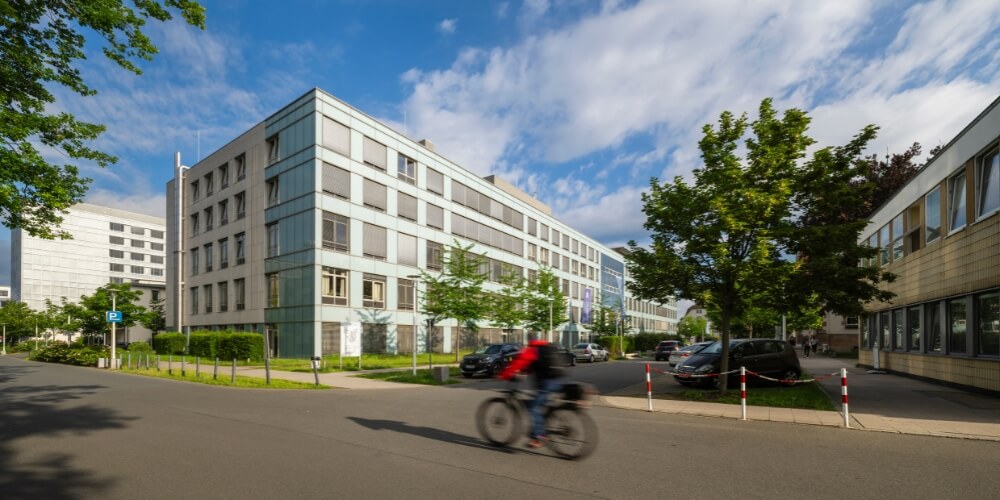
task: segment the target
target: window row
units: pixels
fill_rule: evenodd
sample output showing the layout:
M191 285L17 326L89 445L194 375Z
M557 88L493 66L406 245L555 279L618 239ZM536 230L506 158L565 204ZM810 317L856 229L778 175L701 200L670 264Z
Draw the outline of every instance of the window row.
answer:
M109 270L113 272L127 272L131 274L140 275L146 274L147 268L142 266L126 266L125 264L115 263L109 263ZM164 271L163 268L148 268L150 276L163 276Z
M235 310L240 311L246 309L246 293L245 278L232 279L232 288L229 281L222 281L215 284L208 284L200 287L196 286L189 289L189 308L190 314L195 315L201 313L228 312L231 298Z
M129 252L130 260L137 261L145 261L148 254L133 252ZM109 254L110 258L125 259L125 252L123 250L110 249ZM160 255L148 255L150 263L160 264L164 263L164 257Z
M122 223L118 223L112 222L108 224L111 231L120 232L124 232L126 226ZM137 226L130 226L130 233L134 235L145 235L147 229ZM164 231L149 229L150 237L160 239L164 239Z
M200 178L189 182L189 189L192 203L199 201L203 196L207 197L213 195L215 191L216 181L218 181L219 190L227 188L230 184L231 172L235 172L236 181L244 180L246 173L246 153L239 155L215 169L205 174Z
M211 230L216 227L216 215L218 218L218 228L228 224L230 217L230 206L228 198L218 201L217 205L207 207L201 212L195 212L188 215L191 237ZM245 191L234 194L233 200L233 206L235 213L235 220L243 219L246 215L246 196Z
M189 250L189 256L191 276L197 275L201 272L212 272L215 268L215 255L218 254L218 269L227 269L230 264L229 237L214 242L205 244L201 247L194 247ZM234 234L233 239L235 265L245 264L247 247L245 232Z
M148 242L142 240L130 239L130 246L133 248L146 248L146 244L149 243L149 248L152 250L158 250L160 251L164 250L164 243ZM109 236L109 243L115 245L125 245L125 238L117 236Z

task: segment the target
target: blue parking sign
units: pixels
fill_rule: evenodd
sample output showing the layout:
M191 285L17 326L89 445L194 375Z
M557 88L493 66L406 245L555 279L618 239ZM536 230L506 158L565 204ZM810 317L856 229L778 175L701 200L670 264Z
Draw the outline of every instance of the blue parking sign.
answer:
M119 311L107 311L106 314L107 322L111 323L115 323L122 322L123 314Z

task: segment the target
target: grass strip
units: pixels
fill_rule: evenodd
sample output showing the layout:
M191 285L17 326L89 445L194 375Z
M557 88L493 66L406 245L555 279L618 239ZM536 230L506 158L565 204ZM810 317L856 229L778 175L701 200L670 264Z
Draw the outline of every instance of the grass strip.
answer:
M430 385L439 385L458 384L462 382L458 378L462 376L458 368L451 367L449 371L449 377L447 382L439 382L434 379L431 370L425 369L418 369L416 375L413 375L411 371L400 371L368 373L357 375L358 377L386 381L404 383Z
M747 388L747 404L754 406L823 410L836 410L825 392L817 383L801 383L790 387L775 385L754 384ZM726 394L720 394L715 388L702 390L692 389L684 390L674 398L680 400L729 404L740 404L739 384L734 387L730 387ZM807 379L812 377L807 372L803 372L802 378Z
M298 382L272 378L271 383L267 384L265 379L260 378L237 375L233 384L231 375L228 371L224 374L220 372L218 379L213 378L211 373L202 372L197 377L193 370L188 367L183 376L180 368L174 369L172 375L165 369L158 370L152 369L122 369L117 371L123 373L211 385L245 388L272 389L331 389L327 385Z

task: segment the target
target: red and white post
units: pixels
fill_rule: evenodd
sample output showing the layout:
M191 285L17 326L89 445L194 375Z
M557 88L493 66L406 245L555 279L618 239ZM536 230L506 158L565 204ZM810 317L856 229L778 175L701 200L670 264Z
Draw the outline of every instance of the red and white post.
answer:
M742 417L742 420L747 420L746 397L746 373L745 366L740 366L740 393Z
M645 366L646 376L647 397L648 407L648 411L651 412L653 411L652 407L651 388L651 384L650 365L648 362Z
M850 428L849 417L848 395L847 378L847 373L846 368L841 368L841 375L842 401L844 421L845 428Z

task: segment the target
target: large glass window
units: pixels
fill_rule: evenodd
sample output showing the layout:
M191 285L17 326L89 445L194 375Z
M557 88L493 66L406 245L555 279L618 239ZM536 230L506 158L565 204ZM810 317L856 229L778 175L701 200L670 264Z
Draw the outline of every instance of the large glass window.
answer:
M236 310L245 310L245 279L243 278L233 279L234 287L234 302Z
M349 237L350 231L350 219L344 216L328 212L324 212L323 217L323 247L348 254L350 250L350 241Z
M977 219L988 215L1000 208L1000 151L994 150L977 158L976 194L977 212Z
M964 354L967 352L966 345L966 301L965 297L949 301L948 314L949 332L948 330L949 342L949 354Z
M398 154L398 178L404 182L414 185L416 184L416 177L417 161L402 154Z
M237 233L234 237L235 242L236 264L240 265L245 263L245 251L246 247L245 242L245 233Z
M273 223L266 226L267 232L267 257L274 257L278 256L280 251L279 244L279 227L278 223Z
M881 228L879 233L880 247L880 259L879 261L880 265L885 265L889 263L890 259L890 228L888 224Z
M891 247L892 253L892 261L900 260L903 256L903 232L904 228L903 219L903 213L894 218L891 224L892 228L892 243Z
M205 307L205 312L209 313L213 312L213 285L204 285L203 288Z
M246 213L245 192L241 192L234 195L234 200L236 212L236 219L241 219L245 217Z
M940 198L940 187L936 187L928 193L925 198L925 241L929 243L938 239L941 235Z
M983 355L996 356L1000 356L1000 292L994 292L982 294L977 297L976 305L976 309L978 328L977 332L978 338L977 344L978 346L977 353Z
M213 254L213 243L208 243L203 246L204 253L205 267L206 272L209 272L213 270L214 257Z
M218 241L219 253L219 265L220 269L224 269L228 268L229 263L228 238L224 238Z
M948 179L949 191L948 202L949 224L949 233L962 228L966 225L966 188L965 173L963 172Z
M190 313L193 315L198 314L199 310L199 287L192 287L190 290Z
M940 302L934 302L924 306L927 313L926 318L927 330L929 335L928 346L928 352L942 353L942 330Z
M414 310L414 281L409 279L398 279L398 291L397 308L401 310Z
M345 306L348 305L349 295L349 273L347 270L328 267L323 267L322 278L322 303L327 304L341 305Z
M191 271L191 275L195 275L199 274L200 265L199 264L199 248L194 248L190 250Z
M363 281L363 307L381 309L385 309L385 277L367 274L365 274Z
M224 312L228 311L228 282L217 282L218 304L220 312Z
M279 297L280 289L279 285L280 281L278 272L266 275L266 279L268 292L268 307L278 307L280 302Z
M906 327L907 333L907 348L911 351L919 351L921 347L921 307L919 306L907 308L907 323Z
M443 262L443 245L439 243L431 241L426 241L426 254L427 262L426 267L430 270L442 270Z
M880 313L880 337L879 341L880 349L887 350L890 348L891 336L891 319L889 311Z

